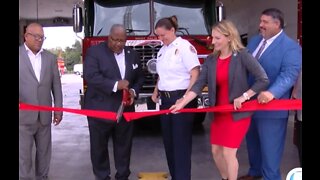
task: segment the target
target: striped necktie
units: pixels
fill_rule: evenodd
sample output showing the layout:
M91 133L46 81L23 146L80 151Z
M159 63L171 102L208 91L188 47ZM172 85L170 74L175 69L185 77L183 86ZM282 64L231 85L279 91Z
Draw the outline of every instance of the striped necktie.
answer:
M261 54L264 49L267 42L268 41L264 40L263 43L255 56L256 59L260 59L259 58Z

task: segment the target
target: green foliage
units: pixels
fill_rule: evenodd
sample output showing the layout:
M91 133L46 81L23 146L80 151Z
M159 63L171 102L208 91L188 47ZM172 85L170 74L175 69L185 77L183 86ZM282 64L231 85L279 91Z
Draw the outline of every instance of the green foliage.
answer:
M82 63L81 60L81 45L80 41L76 40L75 45L74 43L70 49L70 47L66 47L64 52L65 52L63 57L65 61L65 66L66 66L68 71L71 71L73 68L74 64L77 64Z
M61 51L61 48L53 48L51 49L47 49L48 51L56 55L57 57L59 55L59 51Z
M61 55L64 60L65 67L66 67L68 71L72 71L73 69L74 64L77 64L82 63L81 55L82 53L82 46L80 41L76 40L72 47L66 47L63 51L61 48L57 48L49 49L47 50L51 52L54 54L58 57L61 50Z

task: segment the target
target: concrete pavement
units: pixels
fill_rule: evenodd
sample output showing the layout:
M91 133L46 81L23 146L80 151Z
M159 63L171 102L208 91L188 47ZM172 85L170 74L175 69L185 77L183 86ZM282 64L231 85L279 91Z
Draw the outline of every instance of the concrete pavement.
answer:
M63 120L59 126L52 127L52 145L53 149L50 172L49 174L50 180L94 180L90 158L90 151L89 134L87 121L85 116L68 113L64 113ZM131 159L131 171L130 180L138 180L137 176L139 172L168 172L164 150L159 127L149 125L136 127ZM209 141L209 121L204 121L203 126L195 129L193 137L192 168L192 180L217 180L221 179L212 159ZM62 76L63 91L64 97L64 107L80 109L79 100L79 89L82 89L82 79L79 75L67 74ZM288 172L295 167L299 167L299 163L297 149L292 143L293 129L293 122L291 119L288 124L287 139L281 168L282 176L284 180ZM238 151L238 158L240 166L239 171L239 175L246 174L249 167L245 140ZM112 173L112 179L115 173L113 159L112 142L111 139L109 144Z

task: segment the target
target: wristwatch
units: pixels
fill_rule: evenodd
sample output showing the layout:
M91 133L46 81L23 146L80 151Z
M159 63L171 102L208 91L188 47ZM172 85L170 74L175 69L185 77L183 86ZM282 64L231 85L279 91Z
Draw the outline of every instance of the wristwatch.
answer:
M249 100L250 98L248 94L249 93L244 92L243 95L246 100Z

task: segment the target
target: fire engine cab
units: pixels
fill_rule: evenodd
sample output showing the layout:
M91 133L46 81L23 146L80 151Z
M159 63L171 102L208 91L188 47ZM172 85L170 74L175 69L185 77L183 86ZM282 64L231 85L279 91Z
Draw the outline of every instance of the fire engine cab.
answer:
M73 26L75 33L82 32L82 27L84 27L84 38L82 42L82 56L85 57L87 48L108 39L110 27L114 24L123 24L127 31L127 38L126 45L130 46L140 54L143 72L145 79L139 98L135 103L137 111L153 110L158 109L158 105L152 107L151 96L156 83L158 76L156 72L156 61L157 53L162 46L162 42L158 40L154 30L155 23L161 18L176 15L178 19L179 28L176 34L189 41L197 50L199 60L202 65L205 58L211 53L213 48L211 44L211 28L213 24L223 18L223 6L221 2L216 5L216 1L208 0L129 0L84 0L83 9L79 4L75 4L73 11L73 17L74 21ZM202 95L198 99L198 103L199 107L207 106L208 100L207 93L205 88ZM205 113L197 113L197 119L202 122L205 116ZM86 88L86 83L84 79L84 85L83 89L85 94Z

